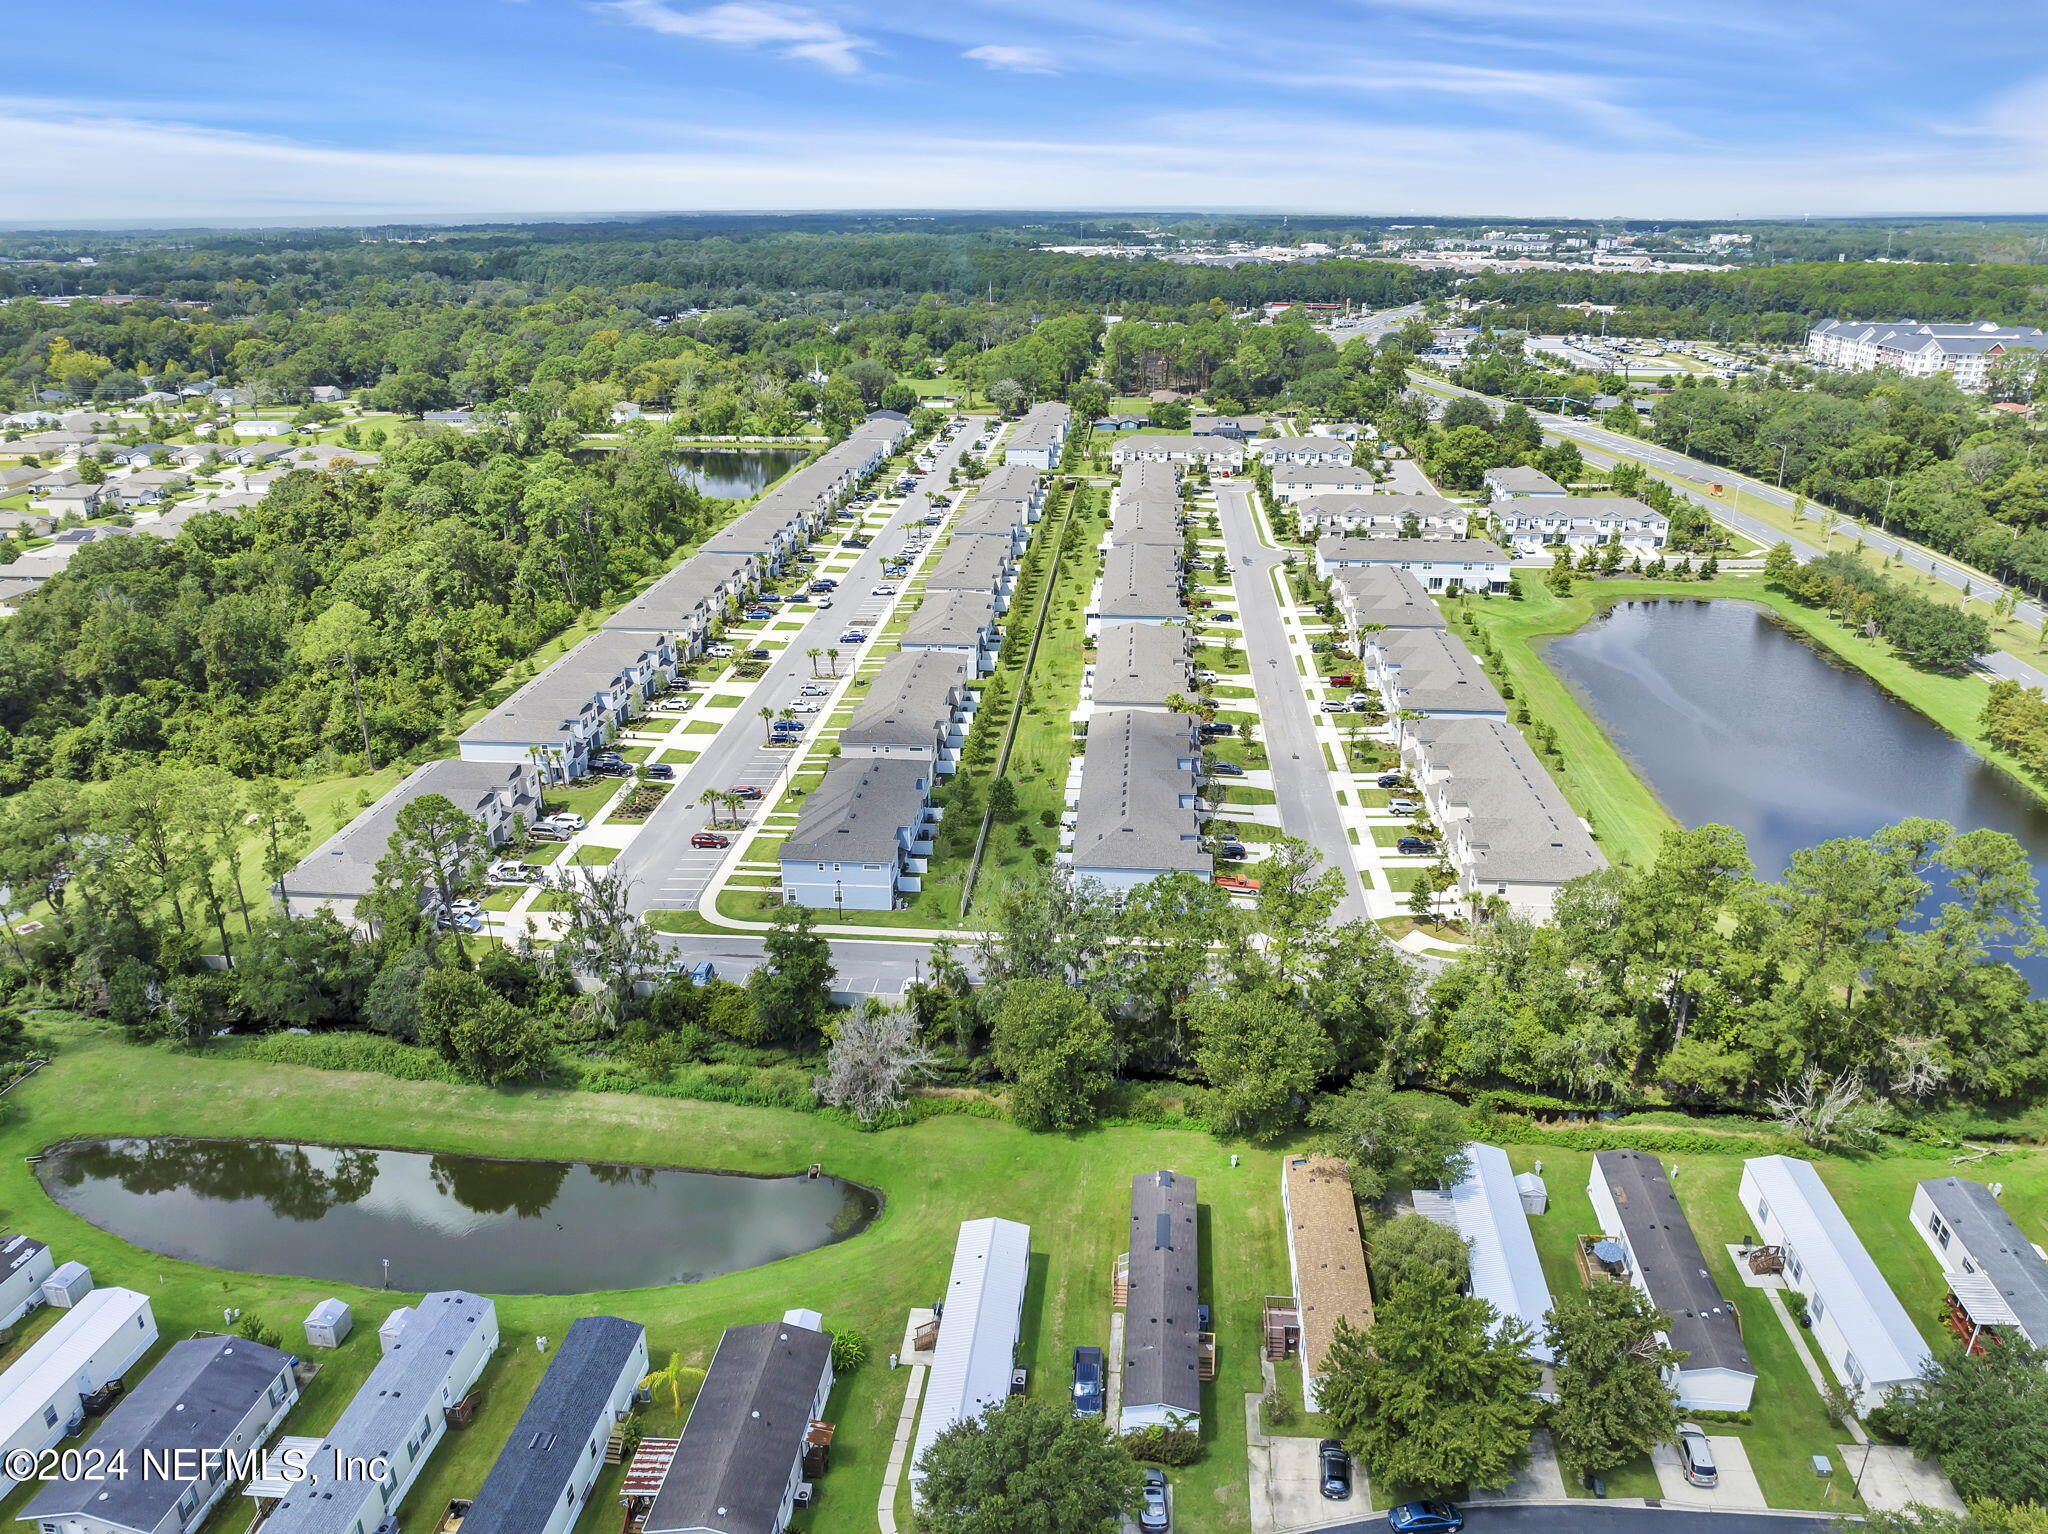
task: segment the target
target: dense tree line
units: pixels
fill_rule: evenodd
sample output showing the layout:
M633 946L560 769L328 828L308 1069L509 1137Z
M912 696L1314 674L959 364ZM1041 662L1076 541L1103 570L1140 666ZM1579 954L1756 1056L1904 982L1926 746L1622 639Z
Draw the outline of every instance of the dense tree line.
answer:
M1793 556L1789 545L1779 544L1767 556L1766 573L1774 583L1801 602L1821 608L1857 633L1886 640L1901 657L1926 669L1954 674L1963 672L1991 648L1990 628L1983 617L1924 596L1845 553L1830 553L1803 564Z

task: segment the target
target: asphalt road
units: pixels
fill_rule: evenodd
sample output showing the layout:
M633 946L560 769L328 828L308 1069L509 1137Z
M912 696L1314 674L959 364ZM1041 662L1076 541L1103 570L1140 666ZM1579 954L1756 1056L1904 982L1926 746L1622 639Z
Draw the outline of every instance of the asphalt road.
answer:
M896 995L928 972L930 952L927 944L915 942L854 939L836 936L828 939L836 970L835 991L845 996ZM719 978L739 982L763 961L764 939L740 932L710 936L659 935L663 951L690 966L709 960ZM972 949L963 943L953 956L975 977L981 969Z
M1621 1506L1592 1500L1575 1500L1567 1504L1492 1505L1478 1504L1464 1506L1469 1534L1822 1534L1833 1525L1830 1518L1808 1514L1744 1513ZM1387 1534L1388 1525L1383 1515L1323 1528L1317 1534Z
M1287 638L1271 571L1285 562L1283 553L1260 542L1244 484L1219 480L1216 484L1219 518L1244 630L1244 651L1253 681L1283 831L1318 849L1347 849L1350 841L1334 795L1333 783ZM1328 861L1345 875L1345 894L1334 914L1338 923L1368 916L1353 860L1342 851Z
M1663 472L1701 484L1733 486L1790 512L1796 493L1597 425L1532 409L1547 438L1572 441L1607 463L1622 454ZM1873 525L1844 516L1838 530L1845 539L1860 535L1866 547L1898 556L1903 564L1931 575L1960 592L1966 585L1973 597L1994 602L2008 588L1981 572L1966 570L1916 544L1899 539ZM1786 541L1803 560L1817 557L1823 550L1804 539L1789 536L1756 517L1683 484L1678 487L1724 523L1767 545ZM2048 691L2048 674L1999 650L1977 658L1980 669ZM2037 627L2048 617L2048 607L2022 596L2013 610L2019 622ZM1415 381L1433 389L1454 393L1475 393L1418 373Z
M767 747L755 710L797 701L800 687L813 679L808 647L839 647L841 676L850 674L857 659L857 647L837 644L858 620L874 620L863 631L872 635L889 614L894 602L867 595L882 579L881 566L900 551L903 532L937 509L923 490L913 491L869 548L859 552L851 568L841 576L831 611L814 611L803 629L790 635L748 698L748 707L702 746L699 760L684 767L671 791L612 867L629 882L629 908L637 914L659 909L691 909L725 857L736 856L745 832L732 833L732 849L699 851L689 846L693 833L710 828L710 810L696 802L706 789L754 786L770 798L778 780L804 753L799 749ZM942 450L926 483L942 485L978 432L972 422ZM705 696L718 690L713 682L700 689ZM838 537L852 527L827 530ZM827 716L822 712L807 717L814 722Z

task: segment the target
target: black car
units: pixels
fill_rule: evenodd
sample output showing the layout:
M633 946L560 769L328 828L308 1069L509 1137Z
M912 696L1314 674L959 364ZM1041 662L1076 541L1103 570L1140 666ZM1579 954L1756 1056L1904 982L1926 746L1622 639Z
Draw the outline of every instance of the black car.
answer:
M1243 859L1247 854L1247 849L1243 843L1236 841L1226 841L1218 844L1215 850L1218 855L1228 859Z
M1325 1439L1320 1442L1318 1450L1322 1497L1329 1500L1348 1500L1352 1495L1353 1473L1351 1458L1337 1439Z
M1203 735L1215 737L1231 736L1235 734L1235 725L1224 722L1208 722L1200 725L1200 731Z
M1244 775L1244 769L1240 766L1232 763L1217 761L1208 764L1206 771L1212 776L1236 777Z
M1391 789L1400 785L1403 781L1403 775L1396 773L1389 773L1380 775L1376 780L1377 787L1384 789Z
M748 658L754 660L766 660L770 658L772 652L765 648L755 648L748 651Z
M657 763L648 765L644 769L644 773L647 778L657 780L670 780L674 778L675 772L673 765Z
M1105 1364L1103 1350L1095 1347L1076 1347L1073 1351L1073 1414L1078 1417L1101 1416L1105 1409Z
M1398 853L1414 855L1426 855L1436 851L1436 844L1424 838L1415 836L1403 836L1397 840L1396 849Z

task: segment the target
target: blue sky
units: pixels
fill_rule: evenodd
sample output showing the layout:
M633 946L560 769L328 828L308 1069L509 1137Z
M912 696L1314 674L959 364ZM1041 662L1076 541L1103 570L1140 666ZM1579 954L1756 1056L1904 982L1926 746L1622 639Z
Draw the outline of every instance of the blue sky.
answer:
M1341 212L1689 216L2048 210L2048 6L2016 0L1688 0L1173 0L913 0L786 3L776 0L361 0L335 4L103 0L89 7L19 6L6 25L10 69L0 81L0 221L436 217L476 213L873 207L1258 208Z

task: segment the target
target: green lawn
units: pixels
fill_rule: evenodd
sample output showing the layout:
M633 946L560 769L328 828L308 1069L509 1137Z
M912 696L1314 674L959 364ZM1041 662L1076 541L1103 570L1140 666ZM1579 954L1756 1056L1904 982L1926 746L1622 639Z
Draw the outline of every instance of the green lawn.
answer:
M391 1306L411 1299L324 1281L239 1275L141 1252L47 1201L23 1157L64 1137L128 1134L236 1134L495 1154L700 1165L780 1174L814 1163L885 1193L884 1213L862 1237L762 1268L686 1286L574 1296L512 1296L498 1300L504 1346L485 1381L487 1403L478 1422L443 1445L404 1506L405 1534L428 1530L449 1497L474 1493L547 1362L532 1347L536 1332L559 1338L576 1315L610 1312L646 1323L652 1356L706 1363L721 1331L808 1304L869 1337L874 1360L836 1386L827 1414L840 1427L812 1529L849 1534L874 1528L875 1503L906 1377L885 1368L908 1310L942 1290L958 1221L995 1213L1031 1223L1035 1256L1020 1357L1041 1396L1062 1392L1072 1345L1108 1343L1110 1261L1125 1246L1130 1176L1166 1166L1203 1179L1204 1282L1220 1331L1220 1379L1205 1391L1205 1461L1175 1474L1181 1527L1195 1534L1242 1530L1248 1508L1242 1398L1259 1390L1259 1297L1287 1285L1274 1153L1178 1130L1116 1129L1071 1136L1030 1136L1000 1121L946 1115L909 1129L867 1135L806 1115L620 1094L485 1090L183 1055L119 1042L108 1028L68 1028L60 1060L17 1091L1 1136L0 1209L110 1282L149 1292L166 1341L218 1324L223 1303L242 1305L291 1337L315 1300L333 1293L357 1306L357 1335L334 1355L287 1428L296 1434L324 1430L376 1358L374 1328ZM610 1527L618 1512L604 1481L584 1527ZM665 1407L646 1426L660 1431Z
M572 866L598 866L607 865L615 861L619 854L619 849L610 847L586 844L576 849L569 861Z
M545 792L545 809L549 812L569 812L591 819L611 800L626 780L621 778L602 778L582 787L570 788L552 786Z

